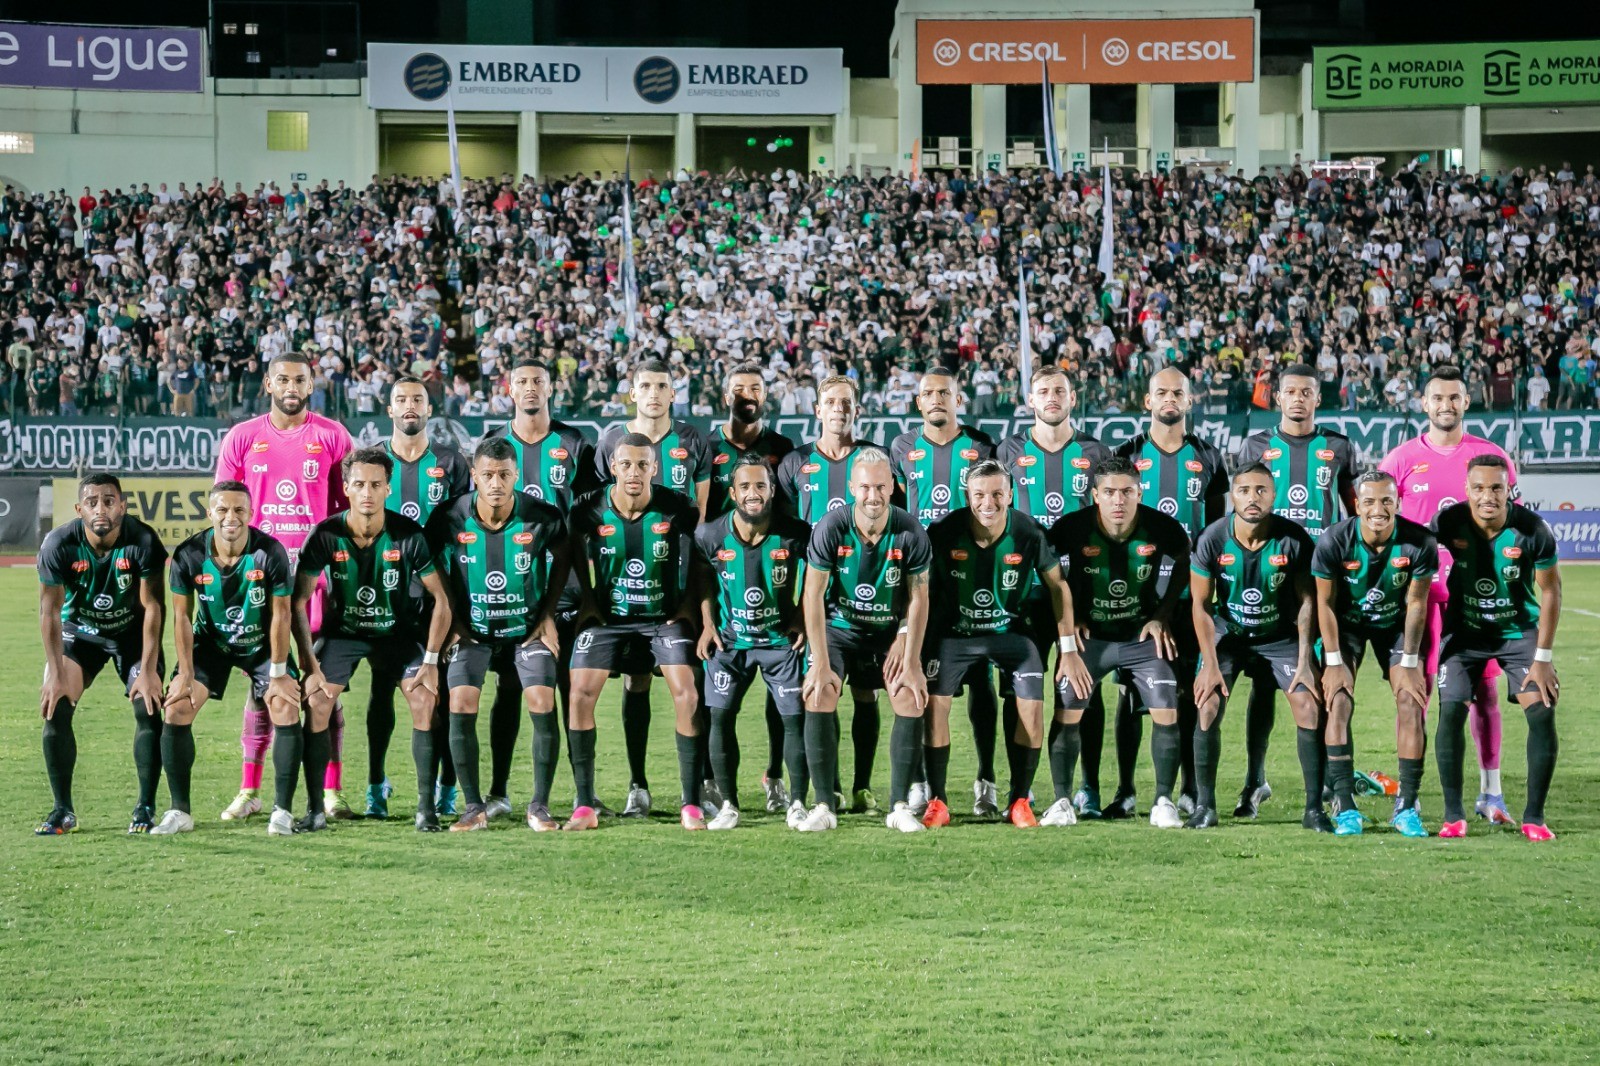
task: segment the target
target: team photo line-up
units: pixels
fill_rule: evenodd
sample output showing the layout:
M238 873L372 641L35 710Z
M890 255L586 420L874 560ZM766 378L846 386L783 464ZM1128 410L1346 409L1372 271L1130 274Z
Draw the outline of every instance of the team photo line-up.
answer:
M736 716L759 671L767 697L763 806L801 832L833 830L844 813L881 814L890 829L913 833L950 824L951 703L965 689L978 762L971 813L1027 828L1138 814L1134 778L1147 714L1156 791L1147 816L1155 828L1218 826L1221 725L1235 680L1248 676L1247 773L1232 816L1252 819L1272 793L1263 769L1278 692L1289 702L1305 794L1304 827L1348 837L1365 830L1357 795L1393 796L1392 829L1426 838L1420 801L1431 690L1438 689L1433 745L1443 804L1439 837L1468 834L1463 760L1470 735L1481 768L1475 815L1545 842L1544 808L1556 761L1554 638L1562 600L1556 546L1548 524L1513 500L1516 470L1498 446L1463 431L1468 390L1453 367L1434 373L1423 390L1428 429L1361 473L1347 437L1318 427L1316 370L1292 364L1278 377L1279 426L1250 436L1232 462L1189 429L1190 380L1173 368L1149 379L1147 430L1113 451L1073 429L1074 386L1057 367L1036 368L1025 392L1035 423L999 444L960 422L960 377L940 367L924 372L915 401L923 423L883 448L856 438L857 385L837 376L817 387L818 440L798 446L765 426L766 382L755 364L731 369L723 385L726 419L706 435L673 418L670 368L645 360L631 375L636 415L593 442L550 416L550 368L524 359L509 377L516 415L465 455L428 437L429 393L416 378L393 384L390 441L358 450L342 425L309 411L313 372L307 356L286 353L268 366L269 411L229 430L208 499L209 527L167 551L151 528L130 514L116 476L92 473L80 482L74 520L52 531L39 552L43 752L53 803L37 834L74 831L75 714L84 693L109 663L132 703L138 797L128 832L168 835L192 830L193 722L244 674L241 789L220 818L243 822L259 812L271 752L269 835L323 831L331 818L386 818L392 791L384 768L398 689L411 720L418 831L479 831L512 812L511 771L524 711L532 727L533 789L525 820L534 831L597 829L613 813L595 793L596 704L618 676L630 786L621 817L648 815L653 804L646 764L654 675L671 694L683 828L729 830L741 824ZM1354 679L1370 652L1393 697L1397 774L1354 770ZM370 675L365 811L344 797L342 696L362 662ZM1500 677L1528 720L1526 804L1514 819L1500 783ZM890 707L888 804L873 794L882 693ZM563 735L576 799L566 820L550 810ZM488 674L499 682L488 713L489 781L484 786L478 725ZM1101 801L1101 757L1109 724L1119 777L1110 801ZM848 790L839 771L845 692L854 765ZM1043 759L1054 795L1036 816L1034 786ZM169 674L162 645L169 612L177 658ZM1122 687L1109 713L1099 693L1108 674ZM164 769L171 809L154 814ZM996 748L1008 763L1001 800ZM291 814L302 781L307 813Z

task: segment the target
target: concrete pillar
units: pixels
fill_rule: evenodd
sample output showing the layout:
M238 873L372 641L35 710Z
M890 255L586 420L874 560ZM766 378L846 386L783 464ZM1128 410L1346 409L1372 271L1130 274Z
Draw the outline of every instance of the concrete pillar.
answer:
M1174 156L1176 135L1175 120L1175 86L1170 84L1141 84L1136 87L1136 127L1139 152L1138 166L1141 171L1171 170Z
M1469 105L1463 108L1462 153L1462 167L1470 174L1476 175L1482 168L1482 136L1483 132L1482 109L1480 105ZM1437 171L1443 168L1442 160L1432 165Z
M973 85L971 89L972 106L971 110L972 130L973 170L982 173L992 168L1002 173L1007 169L1006 87L1002 85Z
M1089 170L1091 166L1091 145L1090 86L1086 84L1073 84L1057 87L1055 91L1063 96L1065 113L1061 137L1065 155L1064 168L1069 171L1076 170Z
M1242 170L1247 180L1255 178L1260 165L1260 144L1259 135L1260 113L1259 84L1255 82L1235 84L1233 95L1234 170Z
M842 174L843 170L852 163L852 139L850 87L850 73L847 68L842 74L841 101L840 109L833 117L830 130L831 142L826 152L817 150L807 162L807 168L825 171L831 169ZM819 157L824 161L818 162Z
M1321 141L1320 114L1314 107L1314 89L1313 66L1309 62L1301 68L1299 91L1301 121L1299 142L1301 158L1309 173L1309 163L1322 158Z
M538 112L526 111L518 114L517 167L519 180L524 174L536 179L540 178L540 141Z
M695 116L691 113L684 113L676 116L673 156L673 172L675 177L680 169L692 174L695 170L696 136Z
M897 139L894 169L909 174L921 166L920 158L913 158L913 152L919 147L923 126L922 87L916 82L915 18L908 14L897 16L896 43L897 51L892 64L897 93Z

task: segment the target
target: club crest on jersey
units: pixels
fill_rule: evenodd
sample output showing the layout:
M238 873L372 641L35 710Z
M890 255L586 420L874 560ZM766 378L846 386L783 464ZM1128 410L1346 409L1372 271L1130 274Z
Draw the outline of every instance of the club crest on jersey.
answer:
M1270 590L1275 591L1281 587L1285 581L1286 575L1282 573L1274 573L1268 577L1268 586Z
M399 579L399 571L395 569L386 569L383 574L382 582L385 589L389 591L393 591L398 587Z
M1202 481L1198 478L1191 478L1187 480L1186 493L1187 498L1192 501L1200 498L1202 487Z
M341 549L335 551L333 554L333 561L341 563L349 561L349 551Z
M1073 493L1081 497L1087 489L1088 485L1088 475L1083 473L1078 473L1073 476L1072 483L1072 489Z
M264 605L266 598L266 591L259 587L250 589L247 594L247 601L250 606L259 608Z
M1403 573L1395 573L1391 575L1391 586L1396 589L1403 587L1407 583L1409 574Z
M122 591L126 591L131 585L131 575L124 573L118 573L116 577L117 588Z
M900 583L902 570L897 566L890 566L885 569L883 576L884 583L886 587L895 587Z
M597 529L597 535L601 537L612 537L616 532L616 526L612 524L602 524Z
M440 502L444 499L445 491L445 487L443 483L438 481L432 481L427 488L427 495L430 502L436 504Z
M657 541L652 545L653 557L657 560L665 560L669 558L671 547L670 543L666 541Z
M1135 573L1136 579L1142 582L1148 580L1153 572L1153 568L1152 564L1146 563L1142 563L1136 569Z
M1030 455L1023 455L1016 458L1015 465L1021 467L1031 467L1037 464L1037 457Z
M733 683L733 679L731 675L725 671L718 670L713 679L713 684L715 691L719 694L727 694L731 689Z
M302 469L302 475L304 480L311 481L317 479L320 471L320 463L314 459L308 459L303 462Z
M587 651L592 647L594 640L594 633L590 630L586 630L577 636L574 647L576 651L582 652Z
M687 484L688 468L680 465L674 468L672 474L672 481L674 486L682 488Z
M563 484L567 478L568 471L566 466L552 466L548 471L548 475L549 480L553 486L559 486Z
M1331 484L1333 472L1332 468L1324 466L1319 468L1317 472L1316 479L1319 488L1325 489Z
M456 538L459 544L470 545L476 543L478 538L477 533L470 531L465 531L457 534Z
M1515 565L1503 567L1501 572L1507 581L1516 581L1520 576L1520 567Z
M771 571L771 579L774 586L782 586L787 583L789 575L789 567L785 564L780 564L773 567Z
M1019 572L1014 569L1007 569L1002 574L1001 585L1003 589L1009 590L1014 589L1018 586L1019 580Z
M513 562L515 571L519 574L525 575L529 573L531 569L532 557L529 552L519 552L514 555Z

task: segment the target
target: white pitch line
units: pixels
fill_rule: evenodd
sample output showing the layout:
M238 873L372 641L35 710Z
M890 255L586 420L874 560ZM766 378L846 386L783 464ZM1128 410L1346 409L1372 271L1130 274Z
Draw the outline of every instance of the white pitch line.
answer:
M1565 612L1578 614L1593 618L1600 618L1600 612L1597 612L1575 607L1564 607L1561 609Z

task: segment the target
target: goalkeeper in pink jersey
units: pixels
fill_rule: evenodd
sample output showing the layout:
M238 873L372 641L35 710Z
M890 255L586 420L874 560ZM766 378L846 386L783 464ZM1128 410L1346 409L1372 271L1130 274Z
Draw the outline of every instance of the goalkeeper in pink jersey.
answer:
M216 480L244 482L256 503L256 526L282 543L297 565L301 548L319 522L347 507L340 478L341 461L354 445L343 425L308 410L314 372L308 355L292 351L275 358L266 369L265 388L271 402L268 413L234 426L223 439ZM245 704L242 742L244 755L240 792L220 816L225 820L243 820L262 809L260 793L265 758L273 733L267 709L262 702L250 697ZM333 723L333 755L324 777L330 811L340 804L342 713L337 711ZM321 595L310 601L311 627L320 628Z
M1466 499L1467 469L1471 460L1486 454L1506 459L1509 481L1515 486L1515 469L1505 451L1492 442L1464 431L1468 398L1461 371L1453 365L1438 368L1424 383L1423 409L1430 425L1422 435L1395 448L1379 466L1397 480L1403 517L1428 527L1443 509ZM1500 775L1502 720L1496 681L1502 670L1490 662L1474 692L1468 718L1478 753L1481 772L1480 792L1475 806L1478 814L1492 823L1516 826L1505 805ZM1451 565L1449 550L1442 542L1439 549L1439 573L1430 590L1425 672L1431 686L1438 669L1442 621L1448 596L1447 580Z

